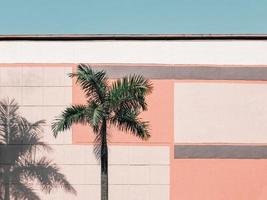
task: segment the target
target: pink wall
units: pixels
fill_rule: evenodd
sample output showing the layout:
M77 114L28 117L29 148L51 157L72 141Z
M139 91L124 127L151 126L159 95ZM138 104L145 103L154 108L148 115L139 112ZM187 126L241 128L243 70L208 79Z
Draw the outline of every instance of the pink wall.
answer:
M256 160L258 159L175 159L172 154L171 163L171 199L174 200L178 199L181 200L250 200L260 200L267 199L267 159ZM244 86L257 87L257 84L266 84L266 81L199 81L190 80L186 81L175 81L178 83L210 83L212 84L217 83L221 84L225 83L238 84L244 84ZM236 133L241 137L253 137L250 133L242 135L242 133ZM216 95L216 91L211 94L211 96ZM245 124L237 124L240 126L245 126ZM255 100L250 95L249 99ZM215 119L210 119L211 124ZM192 141L192 144L198 145L198 144ZM226 102L226 100L221 99L222 102ZM200 141L202 137L198 135ZM252 89L250 90L255 92L257 91ZM198 101L197 97L194 101ZM255 96L260 94L256 93ZM240 96L240 90L238 90ZM206 100L208 101L208 95Z
M121 146L166 146L170 148L170 199L173 200L263 200L267 199L267 159L261 159L258 160L248 159L174 159L174 123L173 119L174 111L174 80L152 80L154 87L154 91L148 98L149 110L143 114L143 118L151 122L151 132L152 136L150 140L146 142L141 141L132 136L119 132L113 129L111 131L113 136L111 141L112 145ZM93 135L88 134L89 127L73 126L72 144L92 144L93 139ZM73 83L72 90L72 102L76 104L80 103L84 103L84 98L78 86ZM67 66L64 64L9 64L10 67L23 66L30 67L54 67ZM243 83L248 84L248 81L238 81L238 83ZM67 64L75 70L74 64ZM267 83L265 82L253 81L252 83ZM230 81L211 81L214 82L228 82ZM0 66L6 66L6 64L1 64Z
M231 200L262 200L267 198L267 160L209 159L174 159L174 133L173 126L174 86L174 80L153 80L154 90L153 94L149 96L148 101L149 107L149 111L143 115L144 119L150 121L152 137L148 142L143 142L135 138L112 129L112 144L121 145L167 145L171 148L170 159L170 199L173 200ZM88 127L74 126L73 131L73 143L92 143L93 139L88 133ZM83 103L84 99L78 87L74 85L73 90L73 103ZM251 83L257 83L256 81Z
M178 160L172 160L171 171L171 178L172 188L171 199L174 200L178 199L181 200L252 200L263 200L267 199L267 160L244 160L224 159L220 160L212 159L184 159Z
M173 140L173 90L173 81L169 80L151 80L154 87L153 93L147 97L148 105L148 111L145 112L140 116L144 119L150 122L151 134L151 138L147 141L142 141L134 136L132 136L126 133L123 133L113 128L110 129L111 136L111 143L119 145L131 144L136 145L140 144L147 145L169 145ZM93 133L88 135L88 129L90 132L90 128L86 126L76 125L73 128L73 143L77 144L82 143L92 143L94 139ZM73 104L81 104L85 103L85 98L79 86L73 83ZM75 70L75 66L73 69Z

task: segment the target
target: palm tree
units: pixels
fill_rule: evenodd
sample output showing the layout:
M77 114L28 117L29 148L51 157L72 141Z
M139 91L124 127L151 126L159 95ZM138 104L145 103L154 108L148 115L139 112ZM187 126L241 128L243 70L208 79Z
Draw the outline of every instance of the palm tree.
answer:
M65 109L60 116L56 119L52 125L53 132L55 137L60 132L70 129L72 124L77 124L77 123L90 125L95 135L94 148L94 152L101 165L101 200L108 200L108 139L109 135L106 129L111 125L115 126L120 130L131 133L136 136L146 141L150 136L148 128L148 123L139 118L139 115L142 111L147 110L147 105L145 97L152 91L152 86L149 81L141 76L135 75L123 78L109 84L107 75L105 71L95 71L87 65L83 64L80 64L76 73L71 73L69 77L76 78L76 83L79 83L87 98L87 105L73 105Z
M36 158L36 153L43 150L48 151L53 150L46 143L42 142L41 134L43 133L42 125L46 122L42 120L34 123L31 123L18 114L19 105L13 100L2 100L0 103L0 158L1 162L0 169L0 200L8 200L12 199L17 200L40 200L40 198L34 190L34 181L39 183L42 191L50 193L55 188L60 187L69 192L76 194L75 190L69 183L64 175L60 171L60 170L55 163L43 156L39 158Z

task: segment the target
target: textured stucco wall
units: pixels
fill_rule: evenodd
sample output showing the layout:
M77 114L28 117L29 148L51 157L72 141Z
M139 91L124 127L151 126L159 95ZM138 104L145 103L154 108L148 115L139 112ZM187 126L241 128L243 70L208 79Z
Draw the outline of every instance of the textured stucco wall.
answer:
M93 146L90 144L83 144L87 141L82 139L93 135L87 126L85 132L80 132L79 126L72 131L67 131L55 139L52 135L51 126L52 121L64 108L72 103L79 103L73 102L72 93L75 90L71 79L66 76L72 71L72 67L63 64L62 66L48 64L46 65L19 65L9 66L2 65L0 68L0 100L7 97L10 99L16 99L20 106L20 114L32 122L43 119L47 121L43 137L45 142L51 145L54 151L47 156L55 161L77 191L76 197L59 190L48 195L42 193L37 185L35 185L37 191L43 199L74 199L81 200L90 198L95 199L100 199L100 167L93 153ZM138 140L133 141L127 139L130 143L123 141L116 145L110 146L110 165L109 169L110 199L123 199L144 200L157 199L161 200L169 198L169 184L170 180L169 169L169 148L168 143L150 146L144 143L140 145ZM41 152L37 157L43 155ZM82 138L79 137L82 133Z
M249 159L246 155L241 159L218 159L218 155L213 154L211 159L205 159L199 155L197 159L188 158L184 160L175 154L175 146L186 145L198 147L202 145L249 145L253 152L253 145L266 145L266 115L267 45L266 41L79 41L42 41L38 42L30 41L8 42L0 41L0 99L7 96L16 98L21 106L20 112L31 120L45 119L49 122L45 128L45 140L53 146L54 152L49 155L58 163L78 192L77 200L88 199L99 199L99 167L92 152L92 143L93 137L88 134L88 127L74 126L71 132L60 135L56 140L52 136L49 123L65 106L71 103L84 103L84 98L78 87L73 84L66 74L76 69L76 62L96 63L95 66L103 66L111 72L113 78L132 72L143 73L152 80L155 88L153 94L148 97L149 105L149 111L142 116L151 122L152 139L147 142L142 142L133 137L124 134L112 129L112 139L110 149L110 199L151 200L177 200L213 200L238 199L242 200L261 199L267 199L267 163L266 159ZM75 197L59 191L49 196L44 195L44 199L75 199ZM120 63L120 71L116 67L116 63ZM239 152L234 152L238 157ZM102 65L97 63L107 63Z

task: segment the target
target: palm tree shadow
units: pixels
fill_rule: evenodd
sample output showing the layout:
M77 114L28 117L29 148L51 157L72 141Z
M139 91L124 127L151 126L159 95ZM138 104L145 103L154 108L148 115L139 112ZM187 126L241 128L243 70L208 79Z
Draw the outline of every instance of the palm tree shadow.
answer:
M18 114L19 105L13 100L9 101L8 99L0 101L0 200L40 200L40 198L36 192L35 184L37 182L43 192L49 193L55 189L60 188L69 193L76 194L76 190L70 184L64 174L61 173L59 167L51 160L44 156L36 158L36 153L41 152L48 152L52 150L50 146L42 141L43 127L46 121L42 120L32 123L31 123L26 119Z

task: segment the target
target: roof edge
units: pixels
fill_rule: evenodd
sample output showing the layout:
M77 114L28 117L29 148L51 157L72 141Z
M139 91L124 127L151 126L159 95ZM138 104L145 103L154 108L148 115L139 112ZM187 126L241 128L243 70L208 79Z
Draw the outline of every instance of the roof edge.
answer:
M0 35L0 41L25 40L43 41L56 40L267 40L267 34L39 34L30 34L28 35Z

